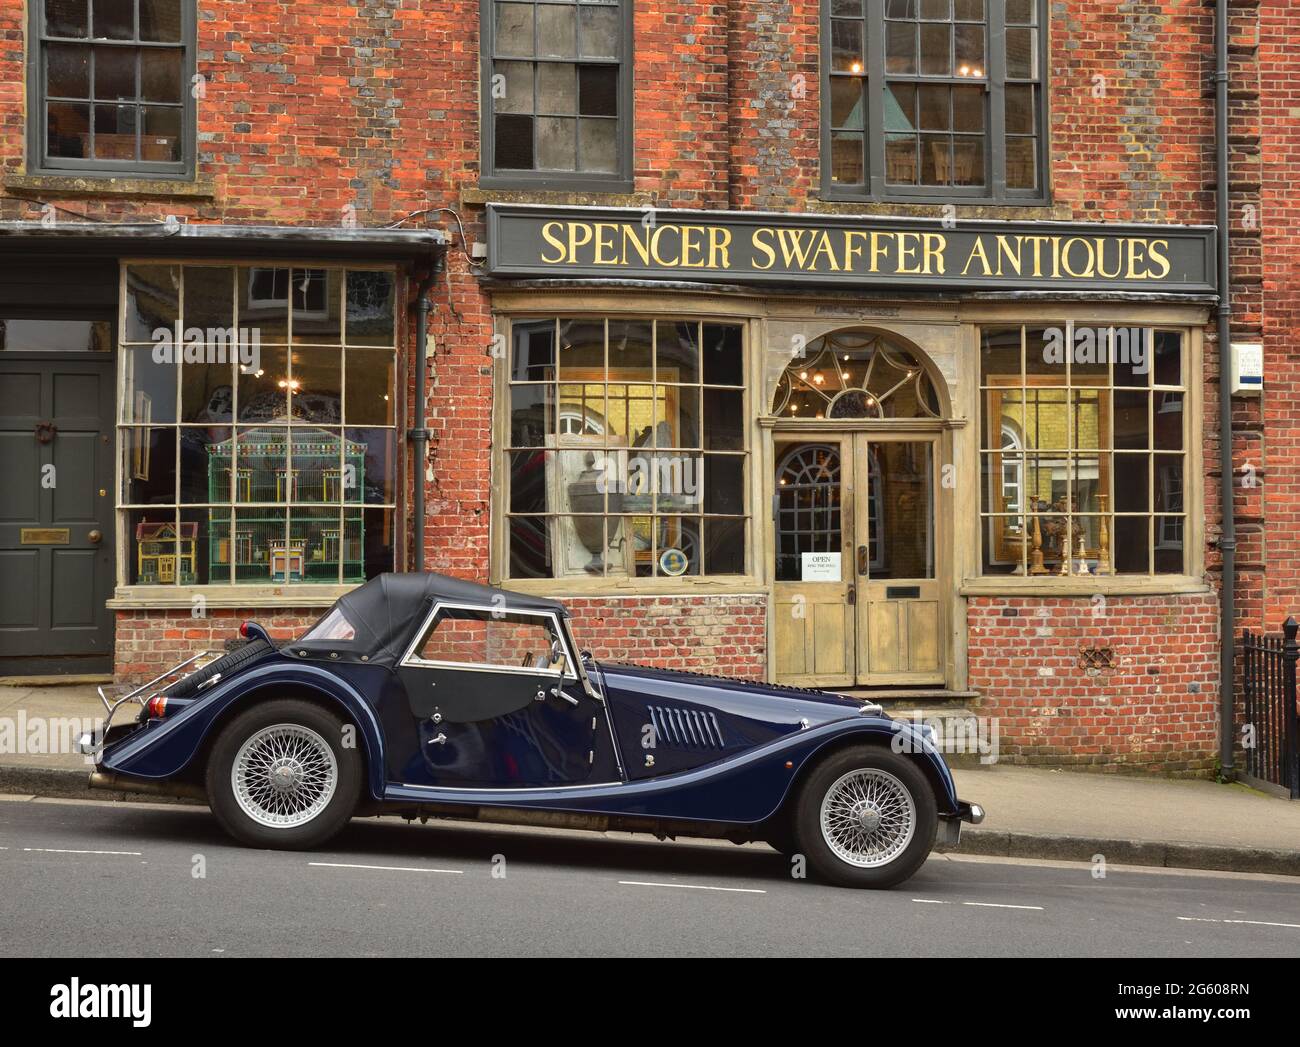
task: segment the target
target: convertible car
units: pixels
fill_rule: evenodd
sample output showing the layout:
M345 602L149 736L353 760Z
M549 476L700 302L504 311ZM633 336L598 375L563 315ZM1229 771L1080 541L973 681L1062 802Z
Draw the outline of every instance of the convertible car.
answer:
M953 780L926 727L884 716L880 707L834 693L595 660L575 645L562 604L430 573L383 574L345 595L299 639L276 643L260 625L245 621L229 651L199 654L123 697L104 700L109 713L102 734L81 741L96 763L92 786L205 798L219 822L237 840L255 847L297 849L320 846L357 814L390 813L587 829L767 842L828 881L845 886L888 887L909 878L938 841L956 843L962 822L981 822L983 810L956 797ZM135 722L113 725L119 708L140 706Z

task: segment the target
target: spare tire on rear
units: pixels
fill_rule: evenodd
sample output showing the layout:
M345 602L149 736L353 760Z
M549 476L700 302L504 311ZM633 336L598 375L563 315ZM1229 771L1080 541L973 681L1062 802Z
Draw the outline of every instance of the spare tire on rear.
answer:
M273 650L273 645L263 639L256 639L216 659L167 688L164 693L168 698L186 698L192 696L202 684L219 674L225 676Z

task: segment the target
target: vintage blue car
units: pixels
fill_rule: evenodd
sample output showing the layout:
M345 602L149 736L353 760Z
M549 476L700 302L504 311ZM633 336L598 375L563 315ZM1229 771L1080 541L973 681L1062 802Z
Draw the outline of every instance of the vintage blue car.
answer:
M788 855L803 854L810 870L836 885L890 887L914 874L938 840L955 844L962 822L981 822L981 808L957 799L951 774L924 727L886 717L879 707L833 693L594 660L575 645L562 604L430 573L382 574L343 597L299 639L276 644L255 622L242 624L242 645L207 661L199 655L107 706L110 714L103 735L81 742L97 763L92 786L205 797L221 825L237 840L255 847L298 849L322 845L357 814L384 813L762 842ZM137 722L112 726L117 709L139 702Z

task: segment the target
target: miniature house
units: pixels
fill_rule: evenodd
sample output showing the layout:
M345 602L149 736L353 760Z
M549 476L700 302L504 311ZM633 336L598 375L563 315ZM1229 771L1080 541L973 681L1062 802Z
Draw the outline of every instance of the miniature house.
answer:
M198 524L194 522L182 522L178 525L173 521L159 522L141 521L136 528L137 568L137 584L192 584L196 583L195 562L195 548Z
M342 438L338 432L310 426L267 426L239 431L238 440L228 439L208 446L209 497L214 504L229 499L232 475L236 480L234 535L227 510L212 510L209 534L210 566L214 577L229 572L233 556L235 582L364 582L364 527L362 510L366 445Z

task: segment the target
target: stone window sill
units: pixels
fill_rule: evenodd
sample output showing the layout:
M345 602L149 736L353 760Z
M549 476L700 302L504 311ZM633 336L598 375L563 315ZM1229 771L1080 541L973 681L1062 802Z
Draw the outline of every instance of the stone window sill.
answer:
M1032 598L1111 596L1153 596L1203 594L1212 592L1213 588L1203 578L1183 575L1141 576L1080 576L1064 577L1048 575L1035 577L1003 576L969 579L959 588L959 595L966 597L1009 597Z
M194 609L196 598L202 597L206 609L241 609L328 608L342 595L357 587L353 585L299 584L293 585L118 586L107 605L112 610L141 610Z
M6 175L0 182L8 192L88 196L126 196L172 198L209 199L215 197L215 184L207 180L184 180L155 178L76 175L21 175Z
M592 190L556 191L525 189L497 189L476 186L462 188L459 198L463 207L480 206L489 203L527 203L569 206L642 207L654 205L654 198L649 192L625 192Z

